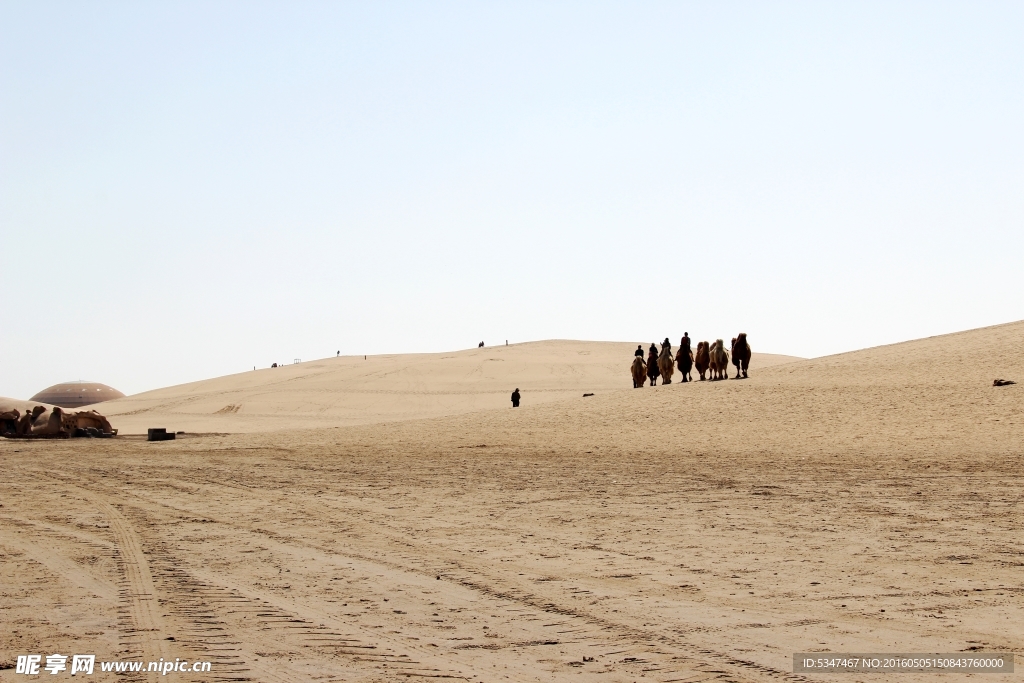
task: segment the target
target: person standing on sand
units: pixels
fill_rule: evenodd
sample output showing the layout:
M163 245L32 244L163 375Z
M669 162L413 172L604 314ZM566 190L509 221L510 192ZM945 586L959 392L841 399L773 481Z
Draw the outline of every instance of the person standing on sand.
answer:
M511 397L513 408L518 408L520 403L521 396L518 388L516 388L512 394Z

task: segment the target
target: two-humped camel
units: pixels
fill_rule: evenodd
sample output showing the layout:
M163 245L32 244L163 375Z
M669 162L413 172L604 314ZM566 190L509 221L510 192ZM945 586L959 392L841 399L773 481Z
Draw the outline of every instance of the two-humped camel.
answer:
M752 352L748 342L746 333L739 333L733 345L732 356L733 363L736 365L737 371L736 379L739 379L742 371L742 378L748 378L747 373Z
M698 343L694 359L694 365L700 377L701 382L705 380L705 375L709 368L710 364L709 345L707 341L700 341Z
M690 347L690 341L689 337L683 337L678 351L676 357L676 361L682 376L681 381L684 382L692 381L691 371L694 364L694 360L693 353Z
M671 350L671 346L666 342L663 346L658 359L658 363L663 385L671 383L675 367L674 359Z
M634 388L644 388L647 375L647 366L642 356L636 356L631 366L631 372L633 380L633 384Z
M722 339L717 339L711 346L709 350L709 364L712 380L728 379L727 371L729 362L729 356L724 347L724 343Z

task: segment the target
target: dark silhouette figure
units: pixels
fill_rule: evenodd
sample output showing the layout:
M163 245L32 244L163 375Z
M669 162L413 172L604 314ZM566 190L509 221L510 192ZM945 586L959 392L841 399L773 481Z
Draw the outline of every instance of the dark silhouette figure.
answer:
M679 369L682 374L682 382L692 381L692 377L691 373L694 363L693 354L691 348L691 341L686 332L681 339L679 351L677 352L676 359Z
M642 345L638 345L637 349L635 352L635 357L638 357L643 358L644 356L644 352L642 348Z
M656 344L652 343L649 350L647 364L647 374L651 386L656 386L656 381L660 374L660 370L658 364L658 350Z
M483 348L484 346L484 342L482 341L478 343L478 348Z
M736 378L740 378L741 374L744 379L748 377L748 368L752 353L750 346L748 342L746 333L740 333L734 341L732 349L732 359L735 366L736 364L737 373Z
M511 395L511 399L513 408L518 408L520 404L520 400L521 396L518 388L517 387Z

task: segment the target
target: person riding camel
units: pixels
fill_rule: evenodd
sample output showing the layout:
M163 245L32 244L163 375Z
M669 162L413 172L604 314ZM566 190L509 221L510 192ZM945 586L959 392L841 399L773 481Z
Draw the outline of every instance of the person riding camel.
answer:
M662 352L664 352L667 350L670 354L672 347L669 338L666 337L663 342L662 345Z
M681 382L687 382L692 380L691 370L693 366L693 354L691 348L691 341L686 331L680 341L680 346L676 356L676 361L682 375Z
M660 370L658 364L658 352L656 344L652 343L649 350L647 365L647 374L652 386L655 386L656 381L660 374Z
M644 356L644 352L642 348L642 345L638 345L637 349L635 352L635 357L638 357L643 358Z

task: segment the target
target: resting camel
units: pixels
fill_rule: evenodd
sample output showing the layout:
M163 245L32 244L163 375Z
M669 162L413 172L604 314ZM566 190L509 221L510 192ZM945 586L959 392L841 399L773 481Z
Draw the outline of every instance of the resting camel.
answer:
M647 373L647 368L643 358L639 356L636 356L631 366L631 372L633 380L633 384L634 388L640 388L644 387Z
M667 342L663 347L658 359L658 364L662 380L662 385L671 383L674 372L674 361L670 346Z
M694 360L695 367L699 374L701 382L705 380L705 374L708 370L710 365L709 347L707 341L702 341L698 343Z
M675 358L682 376L681 382L692 381L691 371L694 363L693 353L689 346L689 337L684 337L681 341L681 346Z
M712 380L728 379L727 370L729 362L729 357L728 353L724 348L724 343L722 339L718 339L711 347L709 351L710 361L710 367L712 374Z
M736 379L740 378L740 374L742 371L742 378L748 378L747 372L752 353L748 342L746 333L739 333L737 337L734 341L732 353L732 360L737 369Z

